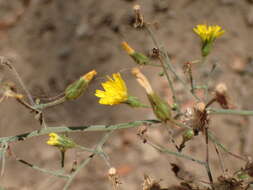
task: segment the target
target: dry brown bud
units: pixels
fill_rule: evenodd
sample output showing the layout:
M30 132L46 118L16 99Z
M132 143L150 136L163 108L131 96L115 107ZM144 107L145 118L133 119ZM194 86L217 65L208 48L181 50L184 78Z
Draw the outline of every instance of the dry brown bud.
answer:
M144 25L144 19L142 14L141 13L140 9L140 5L136 4L138 5L134 5L133 8L133 9L135 13L135 20L134 27L137 28L142 28Z
M228 99L227 91L228 91L227 87L225 83L220 83L216 85L215 90L215 100L219 103L222 108L227 109L230 107Z
M153 90L148 80L141 72L138 68L134 68L132 69L132 73L136 78L136 79L141 86L145 89L147 94L153 94Z

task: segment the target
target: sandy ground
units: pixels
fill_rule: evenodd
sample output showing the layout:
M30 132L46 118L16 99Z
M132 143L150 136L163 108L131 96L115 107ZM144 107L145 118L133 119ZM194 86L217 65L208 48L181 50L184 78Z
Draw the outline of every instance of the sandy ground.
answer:
M182 70L183 63L200 58L199 38L191 30L197 24L205 23L221 25L226 31L225 35L216 42L214 50L208 59L209 63L217 62L217 67L210 81L211 89L216 83L223 82L227 84L232 102L236 108L253 109L252 95L253 55L253 5L250 1L242 0L141 0L137 1L123 0L77 0L71 1L49 0L40 0L22 1L28 3L27 7L17 0L8 1L0 0L0 55L10 58L34 98L52 97L62 92L67 85L83 74L93 69L97 70L99 74L88 90L86 94L76 101L71 101L45 111L46 122L49 126L68 125L74 126L92 124L112 124L137 120L154 118L150 109L132 109L124 105L111 107L99 105L94 93L106 75L120 71L126 80L130 92L147 102L144 92L129 72L135 63L121 50L120 43L122 39L116 31L120 30L124 37L134 48L147 54L153 47L151 39L145 32L136 30L131 25L133 4L137 3L141 5L146 20L152 23L157 22L159 27L155 32L158 38L167 49L179 74L184 77ZM207 180L206 171L197 164L159 153L141 142L138 138L136 129L129 129L119 132L115 132L106 145L105 150L110 158L110 164L120 170L121 190L140 189L144 174L148 174L158 180L162 178L161 185L166 187L180 183L171 170L170 162L177 163L182 165L198 179ZM211 120L210 128L225 145L232 151L238 154L252 156L252 142L251 138L253 121L247 118L236 116L214 116ZM0 183L6 190L25 189L29 190L56 189L62 189L65 181L34 170L25 166L8 156L6 160L4 176L0 176ZM9 99L0 103L0 137L9 136L41 128L39 123L34 119L34 115L13 100ZM24 142L11 144L12 149L18 157L42 167L50 169L59 169L59 155L56 149L46 145L47 135L36 138L32 138ZM96 158L78 174L70 189L77 190L99 190L112 189L106 175L108 167L102 159ZM158 93L169 100L171 97L165 79L158 76L160 69L150 67L143 70ZM197 137L187 147L185 152L200 159L204 158L204 142L203 137ZM101 136L101 133L69 134L78 143L87 146L93 146ZM165 146L172 147L168 141L168 136L164 135L164 129L158 127L149 130L149 135ZM66 170L69 171L74 160L80 161L88 155L75 150L67 152L66 165ZM225 166L231 173L244 165L244 163L224 153ZM221 169L216 155L211 145L211 166L215 180L221 174ZM179 82L175 81L178 97L185 104L193 101L192 97L188 96ZM1 80L15 80L7 69L1 68L0 73ZM196 68L196 76L201 71Z

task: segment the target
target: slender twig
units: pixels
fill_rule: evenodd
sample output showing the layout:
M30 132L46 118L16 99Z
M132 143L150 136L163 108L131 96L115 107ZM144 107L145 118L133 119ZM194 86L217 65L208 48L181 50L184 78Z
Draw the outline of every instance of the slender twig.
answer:
M1 142L0 153L1 169L0 176L3 176L5 167L5 154L7 150L8 146L9 145L5 142L3 142L2 144Z
M206 162L196 159L190 156L184 154L180 152L175 152L163 147L159 145L157 145L151 142L152 141L149 141L145 142L160 152L167 154L173 155L178 157L182 158L198 163L198 164L203 165L205 166L206 164Z
M167 67L174 76L175 74L176 79L178 80L184 85L185 89L189 89L185 81L182 80L176 72L172 65L171 66L169 57L166 52L160 50L162 50L162 45L160 45L156 39L156 38L153 32L148 25L149 24L145 24L144 27L148 34L151 38L153 42L156 47L157 48L158 48L165 58L165 63ZM195 98L198 100L200 99L195 95L196 94L191 93L194 97ZM188 91L191 92L191 90Z
M64 187L63 190L67 190L71 184L73 180L80 171L83 168L87 165L96 154L95 152L95 154L91 154L88 158L84 160L76 170L71 175ZM96 151L102 151L102 148L103 146L106 142L112 133L114 131L109 131L111 132L106 133L106 135L104 135L104 136L99 142L96 148Z
M225 116L225 114L230 115L240 115L249 116L253 116L253 110L239 110L223 109L209 108L207 110L209 115L210 114L215 114L217 115L222 114L220 115L224 114Z
M40 110L51 107L56 106L56 105L64 103L66 100L66 98L65 97L61 97L61 98L55 100L51 102L40 104L34 105L33 108L36 109L40 109Z
M4 142L9 143L9 142L22 141L28 138L44 135L54 132L56 133L67 132L79 132L98 131L109 131L118 129L133 128L141 125L156 124L161 122L158 120L138 120L140 121L135 121L127 123L122 123L114 125L93 125L81 126L69 127L65 126L53 127L41 128L43 129L36 130L26 133L21 134L14 136L4 137L0 138L0 143Z
M65 178L69 179L68 178L71 176L69 175L62 173L62 171L52 171L47 169L41 168L24 160L17 157L15 159L19 162L25 165L41 172L52 175L58 177Z
M177 99L175 91L172 80L171 79L168 73L165 65L160 55L159 57L158 57L162 67L164 71L166 77L168 81L169 87L171 89L172 93L173 102L177 104L179 107L179 103Z
M213 186L213 179L210 167L209 160L209 142L208 131L208 127L209 126L205 127L205 134L206 150L206 168L209 180L212 187L212 189L214 189Z
M208 136L211 141L218 146L224 151L230 155L236 158L246 162L248 161L248 159L236 154L229 151L224 145L219 142L213 134L209 131L208 132Z
M219 161L223 175L225 174L225 168L223 159L221 154L216 144L214 144L215 150L218 156Z
M4 57L0 57L0 63L7 66L13 73L17 79L21 86L25 92L27 96L27 97L29 100L31 105L34 105L35 103L30 92L29 91L26 87L23 81L17 71L14 66L12 66L9 60Z

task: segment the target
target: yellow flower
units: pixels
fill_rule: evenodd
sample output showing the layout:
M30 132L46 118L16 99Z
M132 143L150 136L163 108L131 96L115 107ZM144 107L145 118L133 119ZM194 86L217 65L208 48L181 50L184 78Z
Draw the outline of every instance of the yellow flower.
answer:
M128 100L128 93L126 85L124 81L121 77L120 73L116 73L111 76L113 76L113 80L112 78L108 76L108 81L102 83L102 87L103 87L105 91L100 90L96 90L95 96L99 97L100 98L99 103L102 104L109 105L113 105L117 104L124 103Z
M47 142L48 145L55 146L61 149L63 149L72 148L76 146L75 142L71 139L63 135L59 135L55 133L50 133L49 136L50 137L48 141Z
M209 42L213 41L217 38L224 34L225 31L223 30L222 29L220 26L216 25L212 26L208 26L204 24L205 25L198 25L193 29L196 34L200 37L203 42Z

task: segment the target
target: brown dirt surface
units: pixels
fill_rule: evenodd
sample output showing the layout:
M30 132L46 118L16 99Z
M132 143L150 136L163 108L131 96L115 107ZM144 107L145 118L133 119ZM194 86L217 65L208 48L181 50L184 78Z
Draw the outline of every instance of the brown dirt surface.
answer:
M131 68L136 66L121 48L120 44L123 39L129 42L136 50L148 54L154 46L146 32L132 28L133 16L132 6L137 3L141 5L145 20L151 23L157 23L155 34L166 48L179 75L186 79L182 71L183 63L200 58L199 40L192 30L195 25L204 23L217 24L223 27L226 32L216 43L212 53L208 58L209 63L218 63L215 71L210 78L209 85L212 90L217 83L224 82L228 86L230 99L234 107L240 109L253 109L253 79L253 30L252 15L253 5L251 1L241 0L89 0L74 0L70 1L52 0L0 0L0 55L9 58L17 70L34 99L38 98L44 101L63 92L66 86L85 73L95 68L99 74L86 93L80 98L46 110L45 117L48 126L55 126L64 125L75 126L95 124L113 124L130 121L155 118L150 109L133 109L125 105L111 106L99 105L94 93L95 89L101 88L100 83L105 80L105 76L120 71L126 81L130 93L148 103L144 92L131 74ZM167 187L181 183L173 174L170 163L176 163L184 167L195 179L208 181L205 169L195 163L153 151L152 147L142 143L137 136L138 129L126 129L114 133L106 145L105 150L109 157L110 164L118 169L122 190L140 190L144 174L149 175L160 181L161 186ZM66 181L32 169L16 161L13 156L6 155L4 175L0 177L0 186L7 190L40 190L44 189L57 190L63 188ZM240 155L253 156L251 135L252 131L253 120L242 116L212 116L210 127L220 141L232 151ZM10 98L0 103L0 137L10 136L39 129L40 125L32 113L14 100ZM60 156L56 148L51 147L46 144L47 136L35 137L22 142L10 144L11 149L16 156L41 167L53 170L60 170ZM77 175L70 188L74 190L108 190L112 188L107 176L108 166L100 157L96 157ZM168 90L165 77L158 76L161 69L150 67L142 69L157 92L169 101L172 93ZM188 144L183 152L201 160L205 158L205 145L202 134ZM81 145L93 147L103 133L72 133L68 135ZM168 140L165 129L161 127L148 129L148 134L159 143L174 149ZM230 174L243 167L245 163L223 152L224 164ZM69 150L66 156L66 171L70 170L74 160L81 161L89 155L77 150ZM212 172L215 181L222 173L218 159L213 145L210 145L211 153L210 160ZM175 87L178 97L185 106L192 104L194 100L175 79ZM0 81L10 80L18 83L8 69L0 66ZM203 85L203 80L211 68L208 66L202 69L194 68L194 74L200 78L199 85Z

